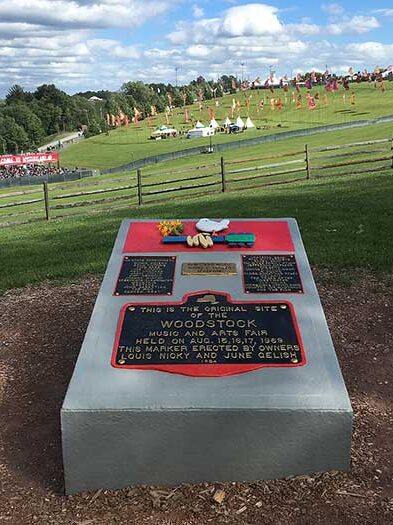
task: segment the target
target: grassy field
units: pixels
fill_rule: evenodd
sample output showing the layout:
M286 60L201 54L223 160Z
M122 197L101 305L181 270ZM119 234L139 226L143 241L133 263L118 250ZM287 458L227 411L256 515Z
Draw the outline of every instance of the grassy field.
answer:
M198 119L207 126L209 122L209 107L214 109L216 121L221 122L229 115L232 98L241 102L240 114L244 121L247 116L245 97L251 95L250 115L255 125L261 129L248 130L244 133L236 135L219 134L214 137L214 143L221 143L285 131L373 118L393 113L393 83L388 82L386 91L383 96L380 91L374 89L373 84L353 84L350 91L346 92L341 88L339 92L328 94L328 105L323 102L324 88L320 87L312 91L314 95L319 91L320 99L315 110L309 111L306 98L306 90L302 88L303 108L297 111L291 91L285 96L283 90L276 90L274 96L282 98L285 107L281 110L271 110L269 100L273 96L268 90L252 91L218 99L220 106L216 108L213 101L207 101L205 108L201 113L196 105L187 107L194 124ZM102 169L119 166L141 158L201 145L208 145L208 139L197 139L189 140L181 138L153 141L149 140L151 132L158 126L165 124L165 116L161 114L153 119L151 129L146 120L141 122L139 127L131 125L83 141L68 148L61 153L61 164L70 167L76 166ZM184 114L182 108L175 108L170 123L180 131L190 129L193 125L184 123ZM262 98L266 100L264 110L258 114L257 107ZM350 106L349 97L353 90L356 95L356 105ZM346 96L345 103L343 99L344 92Z
M136 172L91 177L72 182L49 184L49 197L52 218L64 215L103 213L125 204L128 209L137 204L135 188L129 188L136 184ZM177 185L176 180L180 178L192 179L195 175L212 174L211 178L205 179L201 182L215 181L219 179L220 154L200 155L195 156L171 162L162 163L142 170L142 181L144 185L164 180L174 181L173 185ZM19 188L7 188L0 190L0 224L10 224L23 221L41 219L45 217L42 185L33 185ZM228 170L239 167L239 165L229 166L231 162L244 162L243 167L259 164L256 160L247 161L265 156L285 154L296 151L304 151L305 138L301 137L257 146L226 151L224 155L225 161L228 165ZM307 137L310 148L336 144L344 144L350 141L376 140L391 137L393 133L393 123L353 129L349 134L348 130L331 132ZM85 192L79 197L63 198L67 195L77 192ZM318 154L311 153L311 166L318 160ZM121 187L125 189L110 193L108 189ZM91 201L95 203L86 207L81 207L82 203ZM357 156L361 155L359 148L350 152ZM373 146L377 155L382 146ZM100 194L88 193L102 190L107 192ZM25 201L37 201L30 204L20 205ZM390 144L383 144L384 151L388 149ZM72 208L63 209L70 204L76 205ZM19 205L12 207L5 207L13 203ZM229 189L237 189L236 185L232 185ZM131 199L124 203L125 196ZM198 171L187 171L199 167ZM238 187L243 188L241 182ZM312 175L317 175L313 170Z
M103 273L121 220L126 217L177 218L185 217L196 218L203 216L222 217L294 217L298 220L311 264L329 268L338 277L346 270L356 275L353 269L366 269L378 272L391 272L393 268L393 195L392 173L326 178L291 185L272 188L212 195L203 199L148 206L141 208L132 207L128 209L82 218L44 222L4 229L0 233L0 292L47 280L71 280L89 273Z

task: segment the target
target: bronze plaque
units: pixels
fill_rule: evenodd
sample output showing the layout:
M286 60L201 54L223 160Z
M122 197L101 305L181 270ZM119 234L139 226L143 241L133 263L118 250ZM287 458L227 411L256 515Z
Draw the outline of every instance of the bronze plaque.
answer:
M298 270L295 255L242 255L244 282L244 288L246 293L302 293L303 291L300 275Z
M182 263L182 275L195 276L208 276L212 275L217 276L229 276L237 274L236 263L206 262L197 262L193 263Z
M122 265L115 289L115 295L172 295L175 267L175 257L167 256L124 256Z
M186 295L181 303L127 304L122 309L112 357L112 365L116 367L152 369L197 376L217 376L234 374L249 371L268 366L301 366L305 364L305 358L292 304L284 301L257 301L247 302L233 301L226 293L207 291Z

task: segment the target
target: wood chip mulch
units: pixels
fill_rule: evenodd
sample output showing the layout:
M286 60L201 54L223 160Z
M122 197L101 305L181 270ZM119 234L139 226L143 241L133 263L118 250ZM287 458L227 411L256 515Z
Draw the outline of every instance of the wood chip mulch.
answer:
M63 491L59 412L99 287L99 279L94 277L65 286L44 285L11 292L0 298L0 524L61 524L84 525L120 524L189 525L226 524L262 525L267 524L327 524L393 524L393 289L389 282L367 274L350 286L330 285L318 270L316 276L323 305L354 410L354 425L351 473L334 472L267 482L187 485L172 488L162 487L133 487L116 491L101 491L65 497Z

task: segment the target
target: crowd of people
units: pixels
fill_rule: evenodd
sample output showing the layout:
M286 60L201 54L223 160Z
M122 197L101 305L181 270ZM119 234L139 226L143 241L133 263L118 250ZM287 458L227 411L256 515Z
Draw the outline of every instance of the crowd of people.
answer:
M58 169L59 168L46 165L33 164L31 165L22 165L0 166L0 180L3 180L12 178L31 177L52 176L58 174L62 174L66 171L62 168Z

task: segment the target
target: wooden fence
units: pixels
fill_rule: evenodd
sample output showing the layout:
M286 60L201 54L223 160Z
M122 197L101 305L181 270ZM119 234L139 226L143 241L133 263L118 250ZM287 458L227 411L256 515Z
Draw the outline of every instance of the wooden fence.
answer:
M168 202L176 198L189 198L219 192L226 192L292 183L317 177L358 174L381 172L393 169L393 139L382 139L316 148L310 148L306 145L303 149L276 155L272 154L258 157L228 161L221 157L220 161L164 172L142 172L140 168L129 178L124 176L120 179L110 181L111 187L101 187L108 184L105 177L92 183L81 191L70 191L68 184L50 186L45 181L40 191L33 189L0 195L0 226L25 223L37 220L83 215L107 211L113 203L117 209L153 203ZM117 182L122 182L119 186L112 186ZM85 207L90 207L88 212Z

